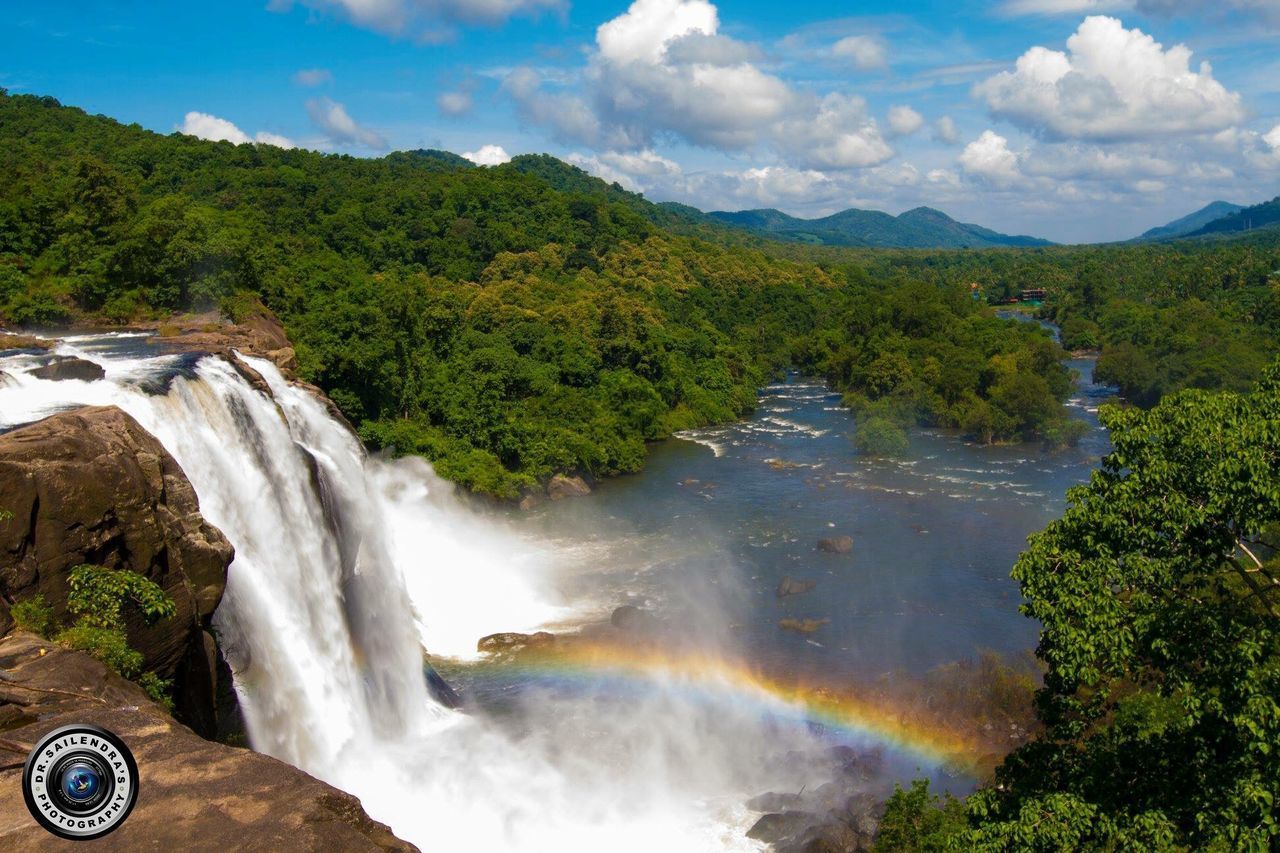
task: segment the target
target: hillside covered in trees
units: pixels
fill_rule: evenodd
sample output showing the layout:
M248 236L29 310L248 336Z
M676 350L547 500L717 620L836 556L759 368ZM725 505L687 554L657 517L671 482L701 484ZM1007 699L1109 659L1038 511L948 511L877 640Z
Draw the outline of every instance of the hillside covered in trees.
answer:
M1070 389L1060 350L1040 328L998 319L970 290L975 282L988 299L1029 286L1046 287L1069 348L1103 346L1099 372L1143 404L1180 387L1243 389L1258 376L1278 338L1280 249L1260 239L1198 245L1004 249L979 252L843 249L759 240L674 205L657 205L548 156L527 156L497 168L478 168L447 152L414 151L370 159L159 135L38 97L3 95L0 107L0 315L11 324L37 327L79 322L119 323L216 308L238 316L260 303L281 316L297 346L302 373L326 390L372 444L429 456L443 474L481 492L510 497L561 470L603 476L640 469L647 442L686 428L733 419L752 409L757 387L787 365L829 378L864 421L876 421L867 452L892 452L911 423L958 427L984 441L1073 439L1060 403Z
M2 95L0 104L0 312L13 325L48 326L77 321L117 323L219 307L236 316L260 301L283 319L297 346L302 372L328 392L372 444L425 454L444 475L483 492L509 497L560 470L601 476L639 469L645 442L684 428L735 418L753 407L756 388L786 363L823 373L893 431L913 421L965 427L990 440L1064 436L1061 401L1070 385L1056 346L1040 329L997 319L960 287L941 287L894 275L872 280L855 264L819 264L674 234L653 224L671 213L548 158L530 158L499 168L470 168L439 152L406 152L370 160L156 134L36 97Z

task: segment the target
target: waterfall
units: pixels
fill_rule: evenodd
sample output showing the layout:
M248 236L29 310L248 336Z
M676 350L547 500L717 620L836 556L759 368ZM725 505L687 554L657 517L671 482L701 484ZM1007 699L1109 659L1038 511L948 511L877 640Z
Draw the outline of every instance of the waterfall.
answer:
M758 848L743 836L743 791L733 786L750 769L742 745L764 738L757 718L685 698L680 685L662 685L616 704L597 692L578 699L546 695L528 706L515 734L486 717L448 710L431 699L424 681L423 649L460 658L474 655L476 638L498 630L531 630L563 614L542 591L538 551L489 517L467 510L421 460L384 461L368 457L355 437L312 394L288 383L272 363L243 358L266 382L265 393L223 358L155 355L118 335L65 339L56 353L93 360L107 372L101 381L45 381L27 373L44 355L20 354L0 359L0 430L80 405L116 405L154 435L181 465L198 494L202 515L224 533L237 550L214 623L234 678L252 745L360 797L369 813L418 845L443 849L689 850Z
M42 382L15 371L3 391L5 419L20 419L74 402L119 405L155 436L177 460L197 490L203 516L227 535L237 550L214 623L234 677L254 748L301 767L327 767L364 737L418 736L449 713L431 701L424 686L422 650L413 610L388 541L383 498L374 488L362 446L312 395L287 383L273 365L257 359L245 359L270 384L270 396L254 388L230 363L218 358L202 358L188 375L171 375L167 394L149 395L145 389L174 365L172 359L98 359L109 375L100 382Z

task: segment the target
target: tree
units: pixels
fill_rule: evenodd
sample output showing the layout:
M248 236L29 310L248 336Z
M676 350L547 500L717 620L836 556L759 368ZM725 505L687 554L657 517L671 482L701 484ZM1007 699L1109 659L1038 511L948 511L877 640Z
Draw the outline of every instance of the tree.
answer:
M908 449L908 441L905 431L889 419L877 416L867 418L859 425L854 437L854 442L859 452L867 455L892 457L904 455Z
M874 850L895 853L902 851L918 851L922 853L945 850L967 827L963 802L947 794L942 798L930 794L928 780L915 780L908 791L897 786L887 803L877 833Z
M1280 360L1251 394L1180 392L1149 411L1108 406L1101 415L1116 447L1086 485L1070 490L1065 515L1034 537L1013 571L1025 598L1024 612L1044 625L1037 654L1049 667L1036 707L1046 733L1007 758L994 784L971 797L968 811L975 827L963 846L1005 849L1129 848L1272 849L1280 842L1280 471Z

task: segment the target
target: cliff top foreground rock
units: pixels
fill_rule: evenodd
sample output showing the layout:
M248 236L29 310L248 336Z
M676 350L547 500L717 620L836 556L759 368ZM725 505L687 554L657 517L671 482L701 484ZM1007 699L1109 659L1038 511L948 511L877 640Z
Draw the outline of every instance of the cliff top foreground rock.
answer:
M88 844L60 840L39 827L24 806L20 784L25 754L0 748L0 849L29 851L240 850L416 850L366 814L358 800L282 762L257 753L204 740L168 716L135 685L114 675L97 661L27 633L15 632L0 640L0 735L7 741L31 745L51 729L72 723L96 724L117 733L132 750L140 771L140 796L134 811L116 832Z

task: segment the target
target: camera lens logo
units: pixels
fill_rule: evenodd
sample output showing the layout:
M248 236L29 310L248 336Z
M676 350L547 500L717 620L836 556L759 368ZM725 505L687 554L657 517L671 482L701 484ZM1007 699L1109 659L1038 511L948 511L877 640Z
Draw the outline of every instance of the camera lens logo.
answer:
M123 823L135 804L138 792L138 770L133 756L121 739L111 732L93 725L75 724L56 729L42 738L29 755L24 768L23 793L29 811L46 830L64 839L87 840L105 836Z

